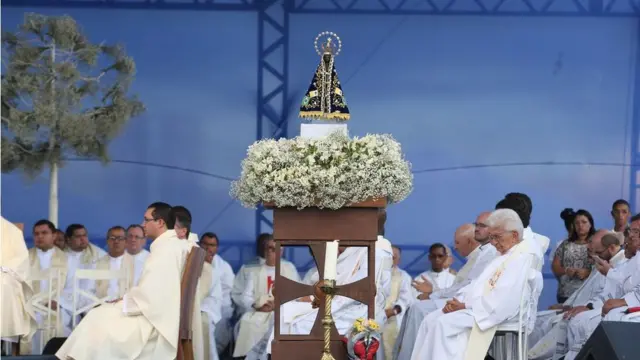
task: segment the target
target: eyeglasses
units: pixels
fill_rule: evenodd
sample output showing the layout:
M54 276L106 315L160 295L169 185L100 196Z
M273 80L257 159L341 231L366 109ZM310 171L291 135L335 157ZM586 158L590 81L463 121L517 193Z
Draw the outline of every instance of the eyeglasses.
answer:
M108 240L115 241L124 241L125 239L125 237L123 236L110 236L109 235Z
M268 251L274 251L274 253L276 249L275 246L269 246L265 249Z
M151 221L156 221L159 219L155 219L151 218L151 219L145 217L144 219L144 223L153 222Z
M144 238L143 236L129 235L127 235L127 239L143 240Z

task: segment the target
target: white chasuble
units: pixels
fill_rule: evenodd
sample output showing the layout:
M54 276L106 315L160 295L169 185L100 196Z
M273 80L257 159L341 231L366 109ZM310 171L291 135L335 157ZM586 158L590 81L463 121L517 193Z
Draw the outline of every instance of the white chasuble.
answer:
M453 285L449 288L433 292L428 300L415 300L405 315L398 336L393 353L394 355L393 360L406 360L410 359L412 354L420 326L422 322L428 314L443 307L447 300L457 296L461 296L464 292L466 287L474 280L483 273L485 269L499 254L493 245L487 243L476 248L470 253L464 266L458 273Z
M15 225L8 221L4 217L0 217L2 223L0 245L0 277L2 286L0 290L0 308L1 312L0 329L0 337L4 340L17 342L17 336L22 341L30 341L37 327L36 319L29 302L33 294L32 288L28 282L30 269L29 254L24 239L23 232Z
M269 301L274 301L272 291L275 280L275 267L269 266L262 264L257 270L251 271L246 284L246 288L243 294L241 302L244 308L251 309L244 313L240 319L238 327L238 334L233 356L236 357L244 357L265 335L269 330L270 323L273 317L274 311L266 312L256 311L256 309L261 307ZM300 282L298 271L282 261L281 266L281 275L294 281Z
M482 273L471 285L466 288L464 293L458 300L466 305L465 309L445 314L441 311L435 311L429 314L422 322L416 340L416 345L411 356L411 360L467 360L484 359L497 326L505 322L510 321L517 317L521 301L514 301L514 289L523 289L531 274L532 260L530 254L525 254L526 248L520 243L501 256L492 261Z
M143 269L139 284L128 291L122 301L103 305L91 310L87 314L56 354L59 359L90 360L147 359L152 360L171 360L176 358L179 332L181 280L187 255L191 248L187 243L176 238L174 230L169 230L154 240L151 246L151 251ZM194 351L197 359L202 359L201 328L199 312L194 319Z
M126 252L124 254L118 257L112 257L108 254L97 261L96 269L101 270L109 270L123 272L125 276L119 280L97 280L95 283L95 292L97 297L102 299L106 297L109 300L119 299L133 284L134 262L134 258Z

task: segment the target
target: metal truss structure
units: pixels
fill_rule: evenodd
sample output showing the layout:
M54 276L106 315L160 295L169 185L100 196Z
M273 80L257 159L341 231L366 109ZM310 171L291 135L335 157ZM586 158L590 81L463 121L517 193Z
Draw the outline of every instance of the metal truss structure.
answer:
M4 0L2 6L7 7L39 7L152 10L245 11L257 12L258 18L258 102L256 115L257 125L257 139L287 137L287 126L289 17L294 14L315 14L319 13L341 15L373 14L384 15L448 15L471 16L606 17L638 17L638 34L640 40L640 0ZM637 212L640 197L640 43L637 48L635 79L635 91L631 146L631 158L629 194L632 211ZM256 212L255 229L257 234L272 227L272 222L265 216L264 209L260 208Z

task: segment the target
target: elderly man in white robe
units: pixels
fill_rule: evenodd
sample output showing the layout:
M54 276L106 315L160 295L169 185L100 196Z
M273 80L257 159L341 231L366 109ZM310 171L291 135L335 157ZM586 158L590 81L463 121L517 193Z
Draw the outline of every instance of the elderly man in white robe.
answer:
M175 359L177 352L179 336L181 279L187 256L192 248L190 243L178 240L173 227L175 219L168 204L158 202L150 205L145 212L144 221L145 232L153 241L150 254L145 264L139 284L128 291L123 298L90 310L56 354L60 360L104 360L127 359ZM197 360L203 360L201 325L199 311L194 311L193 324L193 337L194 355ZM197 299L195 305L199 307Z
M566 344L567 331L566 324L562 323L563 317L572 317L576 312L586 310L585 305L603 291L605 285L606 277L594 268L587 279L583 283L581 287L577 290L562 304L552 305L549 310L538 312L534 329L529 336L530 348L528 352L529 360L543 360L552 358L558 343ZM600 229L588 241L588 251L591 257L597 255L610 264L614 268L625 262L626 258L622 249L619 235L608 230Z
M631 220L629 234L625 243L625 255L629 260L617 268L611 269L610 265L596 258L596 266L599 272L606 273L607 280L604 290L600 297L586 306L589 310L581 312L569 320L568 329L568 351L564 360L573 360L601 321L619 321L629 316L624 312L629 308L640 306L640 258L637 254L640 247L640 215L635 215ZM558 346L557 353L561 353L562 348Z
M488 220L490 239L501 255L489 263L480 276L460 292L460 296L449 301L441 311L434 311L427 316L421 325L411 359L416 360L466 360L484 359L497 326L503 323L517 319L520 303L513 298L514 289L523 289L517 291L529 291L527 284L532 276L541 278L541 273L532 270L534 260L526 246L521 246L523 228L521 220L512 209L498 209L492 213Z
M431 284L427 282L414 284L421 293L416 301L412 304L404 318L394 350L394 360L407 360L411 357L420 325L426 316L431 312L444 307L446 301L454 297L458 292L481 274L484 269L498 254L494 246L489 243L487 220L491 213L483 212L477 218L475 224L465 224L456 229L454 236L454 246L457 252L466 258L466 263L459 271L452 287L434 293Z
M0 336L2 340L14 344L17 351L20 342L29 342L37 327L36 319L29 302L33 294L32 288L28 282L30 268L29 255L22 230L4 218L0 217L2 229L0 244L0 280L2 285L0 289L0 308L1 312L0 329Z

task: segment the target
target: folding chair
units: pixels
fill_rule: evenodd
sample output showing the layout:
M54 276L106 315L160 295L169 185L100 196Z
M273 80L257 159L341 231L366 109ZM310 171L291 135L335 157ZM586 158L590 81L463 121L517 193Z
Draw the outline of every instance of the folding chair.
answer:
M103 304L110 300L108 296L98 298L94 292L95 286L92 286L90 290L80 288L79 284L81 280L87 280L92 281L105 280L109 281L114 280L118 281L127 279L127 269L115 270L81 269L77 269L74 275L73 284L73 289L72 312L71 316L72 320L72 328L76 328L78 316L85 313L93 308ZM125 287L119 289L119 296L123 296L128 289ZM85 306L80 306L82 304Z

